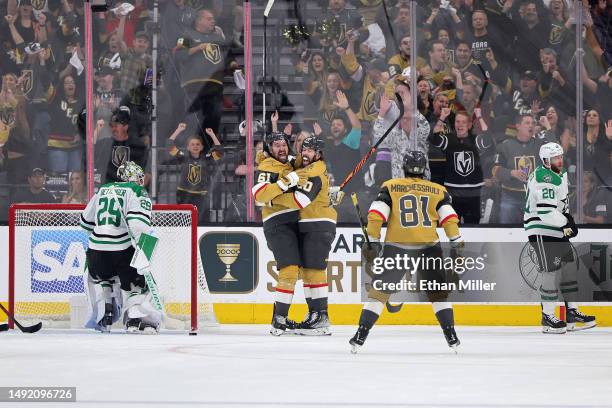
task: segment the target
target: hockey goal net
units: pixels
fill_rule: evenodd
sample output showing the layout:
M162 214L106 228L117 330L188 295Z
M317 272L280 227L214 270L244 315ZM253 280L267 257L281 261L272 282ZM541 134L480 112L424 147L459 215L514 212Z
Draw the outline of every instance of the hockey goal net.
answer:
M86 280L84 276L85 255L88 235L79 225L80 215L85 206L77 204L19 204L11 206L9 213L9 311L13 312L17 320L32 322L43 321L43 327L82 328L87 317ZM199 325L216 322L211 303L197 301L206 298L207 291L197 244L197 210L191 205L153 205L152 226L160 239L152 265L152 273L155 278L165 307L166 317L163 328L196 331Z

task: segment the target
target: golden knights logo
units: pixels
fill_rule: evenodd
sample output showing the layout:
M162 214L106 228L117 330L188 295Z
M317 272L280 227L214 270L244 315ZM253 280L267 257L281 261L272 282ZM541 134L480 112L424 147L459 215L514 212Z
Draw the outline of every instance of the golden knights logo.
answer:
M556 45L560 44L562 39L563 27L557 26L558 25L553 25L550 32L549 39L550 44L555 45Z
M34 10L42 11L45 8L46 0L32 0L31 3Z
M201 165L197 164L189 164L189 168L187 178L188 182L193 185L196 185L200 183L202 179Z
M363 105L363 109L366 116L369 117L376 115L377 113L376 104L375 106L376 95L377 95L375 91L371 91L366 94Z
M323 120L327 125L331 124L332 120L336 118L338 115L337 116L338 110L336 109L329 109L323 112Z
M15 110L13 106L7 105L8 106L0 107L0 120L2 124L9 128L11 128L15 123Z
M130 148L127 146L115 146L113 148L111 160L114 166L119 167L125 162L130 160Z
M471 151L461 151L454 153L454 158L455 170L459 175L463 176L467 176L473 172L475 168L475 162L474 153Z
M27 95L32 91L34 79L32 70L22 70L22 74L21 79L22 80L21 85L22 91L24 95Z
M215 64L219 64L221 61L221 50L218 44L211 43L207 43L205 49L202 51L206 59L208 59L211 63Z
M535 167L535 157L533 156L523 156L519 157L515 157L514 159L515 163L515 168L523 172L527 175L531 174L534 171Z

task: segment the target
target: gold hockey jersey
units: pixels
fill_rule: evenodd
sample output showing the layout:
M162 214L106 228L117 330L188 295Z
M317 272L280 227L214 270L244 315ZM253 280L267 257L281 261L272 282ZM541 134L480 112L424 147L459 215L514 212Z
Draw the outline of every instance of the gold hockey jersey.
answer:
M257 159L258 165L255 177L255 184L252 188L252 193L257 205L262 207L262 218L264 228L268 228L282 224L297 222L299 214L298 208L288 208L279 204L271 203L274 198L283 194L285 192L276 183L280 178L293 171L293 166L291 161L283 163L271 157L265 157L258 154Z
M292 191L278 196L272 200L273 206L283 206L289 208L299 209L299 228L301 232L318 231L327 231L331 232L335 231L337 216L336 210L329 204L329 179L326 169L326 165L323 160L319 160L303 168L307 171L308 180L304 185L298 186Z
M382 225L387 222L386 243L396 243L410 248L428 246L439 241L439 237L436 230L438 226L443 227L447 236L451 242L461 238L458 226L459 219L451 204L451 197L444 186L424 179L413 177L390 179L384 183L376 199L370 207L368 214L368 222L367 231L371 240L376 241L380 240Z

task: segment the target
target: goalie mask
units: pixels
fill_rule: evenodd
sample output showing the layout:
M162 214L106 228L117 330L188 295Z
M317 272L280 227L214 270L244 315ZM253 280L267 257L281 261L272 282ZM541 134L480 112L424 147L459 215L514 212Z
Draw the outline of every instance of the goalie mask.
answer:
M540 147L539 154L541 160L542 160L544 167L548 168L558 173L562 172L563 164L563 154L564 152L562 146L557 143L552 142L544 144Z
M423 177L427 164L427 159L423 152L417 151L408 151L404 157L403 162L403 167L404 173L406 177Z
M121 180L125 182L134 182L141 186L144 186L145 175L143 169L139 165L132 161L127 161L118 167L117 172L117 177Z

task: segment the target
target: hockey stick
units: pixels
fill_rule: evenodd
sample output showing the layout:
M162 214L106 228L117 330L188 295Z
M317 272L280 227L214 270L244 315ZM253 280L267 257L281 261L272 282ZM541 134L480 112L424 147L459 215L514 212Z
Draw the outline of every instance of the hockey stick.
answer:
M361 216L361 213L358 201L357 195L354 191L351 196L354 207L355 208L361 229L364 236L365 241L369 249L371 245L367 231L363 220Z
M483 99L485 95L489 82L489 78L486 72L482 66L482 64L476 64L481 72L483 76L483 85L479 98L478 102L477 107L480 107Z
M267 56L266 52L267 44L267 21L269 13L274 3L274 0L268 0L268 1L264 10L263 27L264 25L263 38L263 50L262 69L263 73L262 86L263 101L262 118L262 122L264 126L264 131L265 133L266 117L266 64L267 66L266 60Z
M8 331L9 329L9 328L8 324L0 324L0 332L4 331Z
M7 309L1 304L0 305L0 309L6 314L8 318L14 322L14 323L22 332L27 333L34 333L39 331L42 327L42 322L40 322L34 325L30 326L25 326L21 325ZM1 325L7 327L5 330L9 330L8 329L8 325ZM0 330L0 331L4 331L4 330Z
M366 243L369 249L371 245L367 231L363 220L361 216L361 213L358 201L357 194L352 192L351 196L354 207L356 211L360 226ZM400 311L403 305L403 302L398 305L393 305L387 300L386 305L387 310L391 313L396 313Z
M378 147L386 138L391 131L400 121L404 114L404 108L403 101L399 93L395 93L397 100L399 112L399 115L376 143L364 156L351 172L346 177L339 187L340 190L343 190L346 185L361 169L372 155L376 151Z

